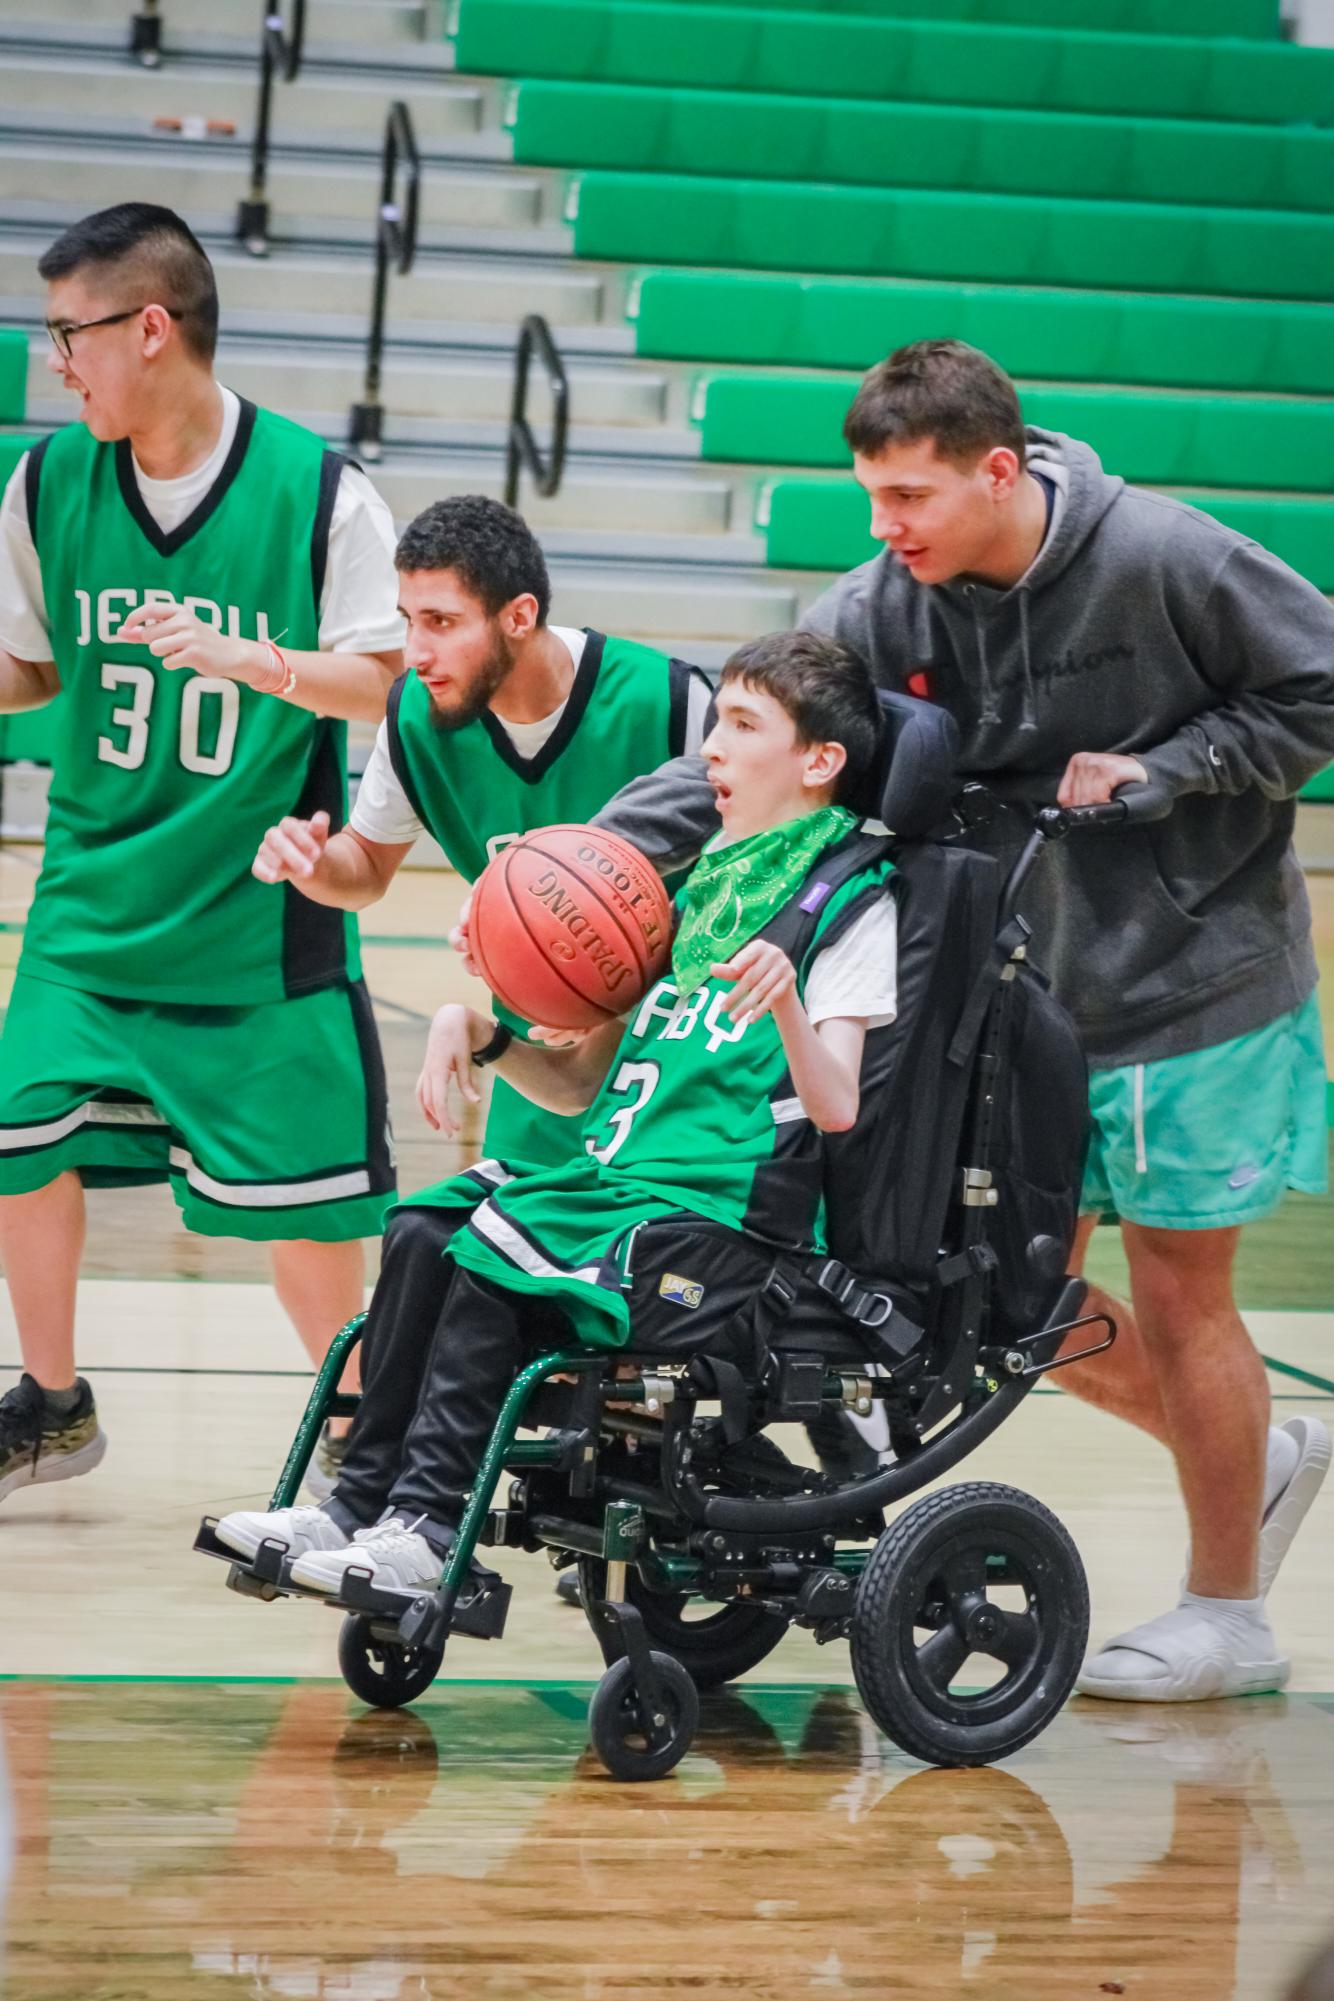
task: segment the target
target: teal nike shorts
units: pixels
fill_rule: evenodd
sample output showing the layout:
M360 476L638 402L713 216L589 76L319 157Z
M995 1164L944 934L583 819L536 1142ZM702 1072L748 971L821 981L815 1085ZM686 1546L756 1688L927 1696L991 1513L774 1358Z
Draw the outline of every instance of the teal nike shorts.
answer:
M1222 1228L1253 1222L1276 1209L1287 1187L1317 1195L1327 1188L1326 1071L1319 1009L1314 993L1301 1007L1254 1031L1210 1047L1166 1059L1090 1072L1093 1133L1080 1206L1082 1213L1164 1229Z

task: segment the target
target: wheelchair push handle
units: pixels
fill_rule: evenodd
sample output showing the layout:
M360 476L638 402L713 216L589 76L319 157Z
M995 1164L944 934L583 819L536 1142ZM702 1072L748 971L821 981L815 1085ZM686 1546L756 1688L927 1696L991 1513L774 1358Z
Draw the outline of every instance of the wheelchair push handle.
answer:
M1148 824L1164 819L1171 813L1175 799L1162 784L1151 781L1131 781L1119 787L1106 803L1077 807L1050 806L1039 810L1035 817L1035 826L1046 840L1059 839L1073 833Z

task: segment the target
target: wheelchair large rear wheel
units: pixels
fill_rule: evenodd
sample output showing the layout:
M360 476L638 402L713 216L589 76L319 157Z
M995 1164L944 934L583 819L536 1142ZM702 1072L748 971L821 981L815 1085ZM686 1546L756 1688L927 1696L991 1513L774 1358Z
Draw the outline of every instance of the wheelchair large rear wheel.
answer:
M381 1709L401 1708L423 1693L435 1679L443 1660L443 1649L423 1646L409 1647L375 1637L370 1618L354 1613L345 1616L340 1630L338 1646L339 1667L349 1688L360 1700Z
M900 1748L928 1763L950 1767L985 1765L1011 1755L1042 1731L1070 1695L1086 1647L1089 1618L1087 1583L1077 1550L1063 1525L1040 1502L1017 1490L994 1483L972 1483L943 1490L920 1500L893 1522L878 1541L859 1583L851 1631L851 1658L858 1689L876 1723Z
M711 1607L686 1595L652 1592L633 1568L627 1573L627 1598L640 1614L651 1645L672 1656L685 1667L697 1689L708 1690L738 1678L771 1653L787 1631L787 1621L754 1605L738 1601ZM600 1558L579 1559L580 1590L586 1604L605 1596L606 1565Z

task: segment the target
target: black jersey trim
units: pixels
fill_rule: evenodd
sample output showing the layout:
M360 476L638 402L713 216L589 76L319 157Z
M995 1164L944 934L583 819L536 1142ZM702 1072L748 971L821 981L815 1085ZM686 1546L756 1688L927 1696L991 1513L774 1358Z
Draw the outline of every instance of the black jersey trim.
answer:
M387 700L386 711L386 739L392 769L417 819L429 830L431 822L425 810L409 766L402 739L399 713L403 694L409 678L409 670L404 670L392 684Z
M236 433L218 477L192 513L172 531L164 532L146 507L135 476L132 448L129 439L122 439L114 447L117 480L123 501L143 536L160 556L171 557L199 533L216 512L240 472L253 432L257 416L256 406L242 397Z
M339 486L343 471L355 463L337 452L326 449L322 456L316 507L311 540L311 577L314 616L317 633L327 567L331 524Z
M346 924L343 910L313 902L290 882L285 884L282 935L282 964L285 995L289 998L347 978ZM342 824L343 777L338 742L339 724L330 718L317 718L305 782L293 811L296 817L307 820L320 810L328 812L331 832Z
M708 690L709 685L701 670L689 663L674 657L668 660L669 696L668 749L671 757L681 756L685 753L688 731L691 687L696 681Z
M37 543L37 519L42 467L45 455L52 441L52 435L48 434L29 449L25 469L24 491L29 533L35 547Z
M372 1004L364 980L359 979L348 984L347 993L360 1054L366 1093L366 1129L365 1156L371 1194L393 1194L397 1188L392 1146L387 1083L382 1049L374 1021Z
M535 784L541 780L571 742L589 705L601 666L607 642L604 634L585 628L585 646L560 720L552 734L533 758L527 759L520 755L502 722L487 708L479 718L498 756L526 784Z

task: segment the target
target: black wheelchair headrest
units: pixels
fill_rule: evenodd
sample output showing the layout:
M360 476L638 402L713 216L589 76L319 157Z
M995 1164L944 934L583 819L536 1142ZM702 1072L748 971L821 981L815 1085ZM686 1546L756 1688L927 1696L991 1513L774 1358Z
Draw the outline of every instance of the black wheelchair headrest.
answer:
M944 818L959 787L956 769L959 752L959 732L952 715L925 700L882 689L879 694L885 724L885 749L878 816L891 833L901 839L920 839L936 828Z

